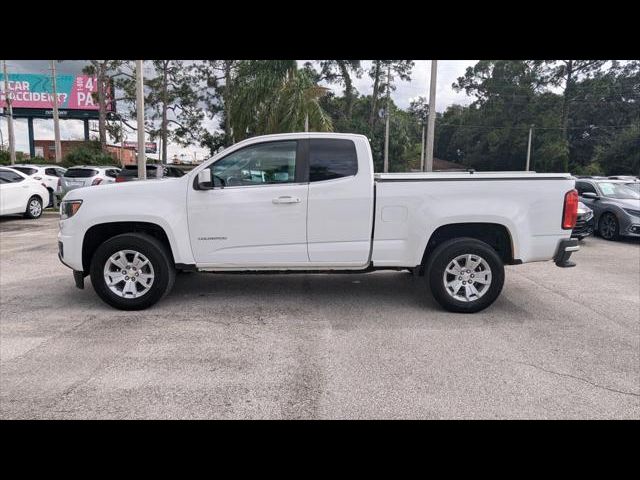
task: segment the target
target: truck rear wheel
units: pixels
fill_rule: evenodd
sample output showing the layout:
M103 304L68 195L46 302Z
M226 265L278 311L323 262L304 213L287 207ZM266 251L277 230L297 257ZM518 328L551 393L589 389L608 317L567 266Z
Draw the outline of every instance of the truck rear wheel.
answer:
M164 246L155 238L145 234L132 233L118 235L102 243L95 252L91 261L90 272L92 284L99 297L108 304L116 308L124 310L139 310L144 309L156 303L170 291L175 281L175 268Z
M442 243L431 253L427 266L427 276L432 294L438 303L449 311L464 313L472 313L485 309L494 302L501 292L504 282L504 266L502 260L494 249L484 242L471 238L457 238Z

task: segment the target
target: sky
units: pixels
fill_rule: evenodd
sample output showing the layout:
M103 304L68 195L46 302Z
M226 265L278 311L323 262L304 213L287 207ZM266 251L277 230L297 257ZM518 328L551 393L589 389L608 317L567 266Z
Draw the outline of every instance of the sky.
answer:
M458 77L463 75L467 67L474 65L478 60L439 60L436 96L436 111L441 112L453 104L468 105L473 99L461 92L456 94L451 85ZM410 82L396 81L396 90L391 93L394 102L402 108L407 108L411 100L419 96L428 96L431 60L416 60ZM49 73L50 64L48 60L7 60L7 73ZM60 124L61 140L76 140L84 138L83 122L79 120L62 120ZM175 155L193 158L194 154L200 159L210 156L208 150L197 146L182 147L174 144L168 144L168 159L172 159ZM27 119L15 119L14 124L17 151L29 152ZM52 120L34 119L35 139L54 139L53 124ZM80 74L87 61L60 61L56 65L58 75ZM362 77L353 81L360 94L369 94L372 90L372 79L365 73ZM1 140L6 144L8 140L7 119L1 116L0 121ZM133 141L137 139L135 131L129 130L125 127L127 140ZM97 121L90 123L92 130L91 137L97 137ZM327 85L338 94L342 94L342 87L338 85ZM206 121L205 127L215 129L218 123L214 121ZM371 61L363 61L363 66L366 73L370 65ZM298 60L299 67L308 60Z

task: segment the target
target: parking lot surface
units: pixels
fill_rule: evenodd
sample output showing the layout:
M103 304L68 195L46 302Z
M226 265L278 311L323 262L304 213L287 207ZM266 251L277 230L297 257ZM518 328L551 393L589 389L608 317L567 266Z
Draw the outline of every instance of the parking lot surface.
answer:
M98 299L87 278L85 290L76 290L71 273L57 259L57 215L47 214L38 220L0 217L0 419L115 418L304 418L640 418L640 244L636 241L607 242L598 238L587 238L574 258L578 266L562 270L547 262L508 267L503 295L487 310L470 316L443 311L428 293L423 280L404 272L338 275L179 274L173 292L155 307L138 313L113 310Z

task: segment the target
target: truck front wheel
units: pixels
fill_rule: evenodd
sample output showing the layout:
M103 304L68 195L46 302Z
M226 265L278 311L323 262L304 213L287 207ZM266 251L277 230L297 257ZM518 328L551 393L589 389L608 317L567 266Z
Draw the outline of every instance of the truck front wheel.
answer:
M154 304L167 294L172 288L175 278L175 268L161 242L149 235L136 233L118 235L107 240L98 247L91 261L90 271L91 281L95 291L102 300L113 307L123 310L141 310Z
M464 313L473 313L484 309L493 303L501 292L504 282L504 266L502 260L494 249L484 242L471 238L457 238L442 243L433 251L427 264L427 276L432 294L438 303L450 311Z

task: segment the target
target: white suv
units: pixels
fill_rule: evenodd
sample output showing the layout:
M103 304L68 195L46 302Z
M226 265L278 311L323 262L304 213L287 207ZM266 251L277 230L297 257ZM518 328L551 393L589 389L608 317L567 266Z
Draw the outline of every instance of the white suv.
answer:
M59 193L60 179L66 171L67 169L59 166L51 165L23 164L17 164L10 167L25 174L43 183L49 192L49 205L53 204L53 195Z
M107 166L98 166L78 166L70 167L64 174L61 179L61 185L62 195L74 189L78 188L105 184L114 183L118 174L121 169L117 167Z
M5 215L22 213L25 217L34 219L40 217L42 214L44 203L49 195L49 193L45 185L39 181L15 169L6 167L0 167L0 215Z

